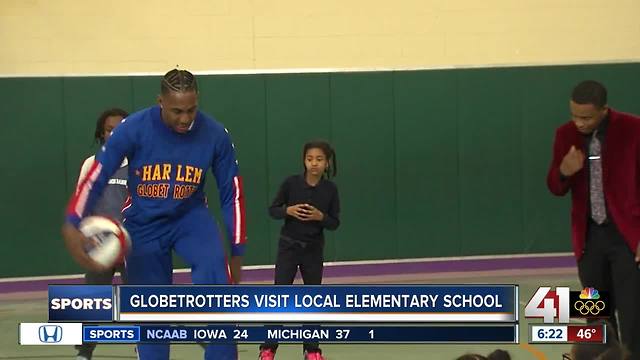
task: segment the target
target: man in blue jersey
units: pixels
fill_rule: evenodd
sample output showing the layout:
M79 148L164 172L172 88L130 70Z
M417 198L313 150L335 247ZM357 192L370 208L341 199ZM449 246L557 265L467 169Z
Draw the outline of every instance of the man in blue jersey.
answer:
M244 204L242 185L233 145L226 129L218 122L198 110L198 89L195 77L189 71L173 69L162 78L158 105L137 112L129 116L115 129L69 203L63 231L66 246L75 260L89 270L101 270L99 265L90 259L84 251L84 245L88 241L77 228L83 217L91 211L112 174L117 170L125 157L129 160L129 187L131 195L131 206L124 211L125 225L132 238L132 250L127 259L128 284L172 284L172 249L191 266L193 283L198 284L226 284L239 281L241 264L245 241ZM205 175L210 168L217 182L224 221L231 244L231 262L228 266L217 227L207 209L204 191ZM138 350L140 359L169 360L169 344L140 344ZM237 359L236 345L210 345L205 348L205 359Z

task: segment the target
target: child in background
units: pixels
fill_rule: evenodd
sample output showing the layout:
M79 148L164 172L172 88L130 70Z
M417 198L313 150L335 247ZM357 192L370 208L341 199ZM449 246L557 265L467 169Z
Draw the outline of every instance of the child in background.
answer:
M93 211L92 215L100 215L109 217L122 222L122 212L123 206L128 196L127 181L128 164L126 159L122 162L121 166L111 178L104 192ZM97 120L94 138L96 142L99 146L103 146L109 138L111 133L128 115L127 111L117 108L113 108L104 111ZM85 275L85 280L86 284L95 285L106 285L111 284L115 271L119 271L124 282L126 276L124 270L124 264L121 264L105 271L88 271ZM77 360L90 360L96 345L95 343L88 343L75 346L78 351ZM76 187L78 188L95 161L95 156L93 155L85 160L82 166Z
M282 184L269 210L270 217L278 220L285 219L281 231L275 268L275 285L292 285L299 268L305 285L318 285L322 283L324 239L323 229L336 230L340 223L339 219L340 205L337 187L329 178L337 175L336 156L331 146L326 141L313 141L304 145L303 154L304 174L287 177ZM323 360L318 343L305 343L303 347L305 360ZM265 344L260 346L259 360L274 360L278 344Z

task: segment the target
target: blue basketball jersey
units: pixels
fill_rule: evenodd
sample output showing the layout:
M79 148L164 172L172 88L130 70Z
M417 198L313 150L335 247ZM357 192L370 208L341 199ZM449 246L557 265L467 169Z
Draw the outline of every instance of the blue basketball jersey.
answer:
M153 106L130 115L114 130L112 135L96 157L95 162L72 198L67 209L67 221L77 226L83 217L91 212L112 175L116 172L125 157L129 160L128 186L131 196L131 203L127 205L124 215L127 227L130 232L138 234L143 238L148 238L160 229L167 229L172 222L188 214L193 208L206 206L204 188L207 171L211 170L217 182L224 223L232 246L232 255L243 255L245 239L244 204L242 180L239 175L234 146L227 130L216 120L199 111L190 130L183 134L175 132L162 121L160 106Z

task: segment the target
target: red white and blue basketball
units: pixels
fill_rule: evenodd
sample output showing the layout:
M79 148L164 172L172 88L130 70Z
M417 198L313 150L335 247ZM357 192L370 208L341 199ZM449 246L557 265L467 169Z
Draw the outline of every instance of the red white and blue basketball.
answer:
M88 255L96 262L106 267L112 267L121 263L131 247L131 240L129 235L124 226L117 221L103 216L91 216L83 219L80 224L79 229L87 238L94 239L96 244L86 249Z

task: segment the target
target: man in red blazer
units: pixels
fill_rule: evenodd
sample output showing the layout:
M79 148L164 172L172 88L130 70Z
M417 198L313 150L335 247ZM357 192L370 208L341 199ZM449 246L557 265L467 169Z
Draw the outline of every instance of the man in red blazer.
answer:
M611 314L618 310L618 321L612 316L612 322L619 328L622 343L633 353L633 358L640 358L640 270L638 266L640 256L640 118L613 110L607 106L607 91L603 85L594 81L584 81L577 85L572 92L570 107L572 119L556 130L552 160L547 179L548 188L554 195L563 196L571 189L572 201L571 221L573 250L577 261L580 280L583 286L609 291L612 301Z

